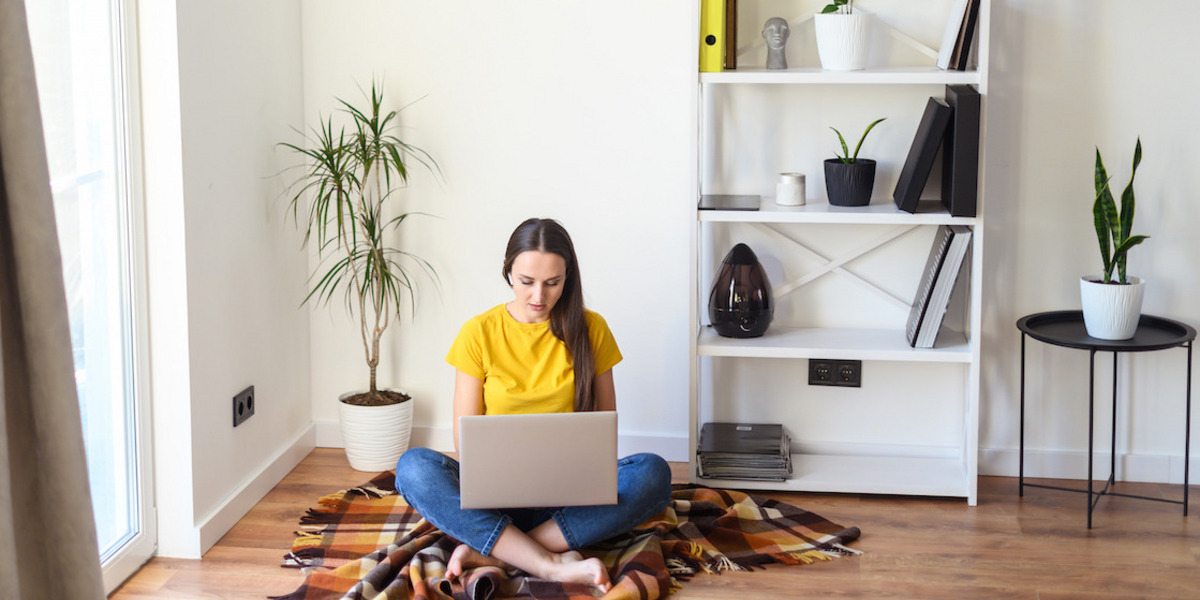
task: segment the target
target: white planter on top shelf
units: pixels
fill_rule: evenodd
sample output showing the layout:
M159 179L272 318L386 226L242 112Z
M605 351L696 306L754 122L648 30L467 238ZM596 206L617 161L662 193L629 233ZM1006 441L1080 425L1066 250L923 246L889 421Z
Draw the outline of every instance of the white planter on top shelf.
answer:
M1144 293L1144 282L1138 277L1129 277L1129 284L1103 283L1100 275L1082 277L1080 283L1082 305L1085 327L1089 336L1099 339L1110 340L1125 340L1133 337L1139 323Z
M836 71L861 70L865 68L867 57L868 31L870 23L870 15L862 12L848 14L829 13L813 15L819 57L823 69Z

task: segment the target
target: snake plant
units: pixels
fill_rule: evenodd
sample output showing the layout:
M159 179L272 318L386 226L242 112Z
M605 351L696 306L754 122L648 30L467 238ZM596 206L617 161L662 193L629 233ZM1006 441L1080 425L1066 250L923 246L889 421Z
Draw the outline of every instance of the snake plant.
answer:
M1142 157L1142 149L1139 136L1135 149L1130 179L1121 196L1121 204L1119 212L1111 192L1110 181L1098 147L1095 156L1094 181L1096 193L1093 209L1093 217L1104 268L1102 283L1128 284L1126 272L1126 259L1130 249L1149 238L1144 235L1130 235L1135 212L1134 178ZM1117 280L1113 279L1114 270L1117 274Z
M845 139L839 130L833 127L829 127L837 134L843 153L839 155L835 152L836 157L843 163L848 164L854 164L857 159L857 155L862 144L866 137L872 129L886 118L880 118L868 125L857 144L852 154L850 153Z

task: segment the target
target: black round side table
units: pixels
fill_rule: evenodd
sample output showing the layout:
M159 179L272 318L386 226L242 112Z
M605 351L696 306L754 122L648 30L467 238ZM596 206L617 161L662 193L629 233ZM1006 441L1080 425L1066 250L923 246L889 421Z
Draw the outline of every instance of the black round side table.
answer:
M1133 339L1112 341L1090 337L1086 332L1081 310L1044 312L1025 316L1015 323L1022 333L1021 346L1020 433L1019 496L1023 496L1026 487L1085 493L1088 497L1087 525L1091 529L1093 510L1102 495L1110 495L1182 504L1184 517L1188 515L1188 476L1190 449L1191 384L1192 372L1192 345L1197 333L1193 327L1173 320L1142 314ZM1187 349L1183 501L1117 493L1110 490L1115 480L1115 459L1117 424L1117 358L1120 353L1163 350L1182 346ZM1086 490L1028 483L1024 481L1026 346L1027 336L1052 345L1089 351L1089 415L1088 484ZM1112 409L1112 447L1110 455L1110 475L1103 489L1094 492L1093 480L1094 416L1095 394L1095 357L1097 352L1113 352Z

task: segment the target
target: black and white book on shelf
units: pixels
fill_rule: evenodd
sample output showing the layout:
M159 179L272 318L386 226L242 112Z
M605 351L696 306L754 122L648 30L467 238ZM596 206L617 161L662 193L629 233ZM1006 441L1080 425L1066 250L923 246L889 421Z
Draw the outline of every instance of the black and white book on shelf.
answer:
M910 346L916 348L932 348L935 344L953 291L969 250L972 234L971 228L959 225L940 225L937 231L928 256L906 326L906 337Z
M709 422L702 426L697 446L699 476L704 478L784 481L791 475L790 439L779 424Z
M900 174L893 196L896 205L900 210L911 213L916 212L922 192L929 178L938 150L942 146L943 139L953 111L946 102L938 98L930 97L927 103L912 144Z
M975 45L977 23L980 6L980 0L955 0L948 14L946 25L936 64L938 68L949 70L966 70L969 65L970 54Z
M976 217L978 177L981 96L974 86L963 84L946 85L945 100L953 112L945 133L943 144L943 164L941 194L942 202L951 216L960 217Z

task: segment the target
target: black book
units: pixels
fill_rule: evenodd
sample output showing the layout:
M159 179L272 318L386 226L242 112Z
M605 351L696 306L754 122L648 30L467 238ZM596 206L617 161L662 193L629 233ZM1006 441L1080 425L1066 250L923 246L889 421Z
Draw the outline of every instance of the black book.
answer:
M953 217L975 217L977 209L977 200L981 98L978 92L972 85L946 85L945 100L953 111L952 118L944 137L942 183L942 202Z
M975 32L980 6L979 0L968 0L966 12L951 61L951 68L962 71L967 69L969 56Z
M910 346L915 347L918 334L920 330L938 273L941 268L950 244L952 235L948 226L943 225L938 228L925 265L920 283L918 287L906 326L906 338Z
M737 70L737 0L725 0L725 27L723 68L726 70Z
M928 180L937 151L942 142L952 111L949 105L939 99L930 97L928 101L923 115L893 194L894 201L899 209L911 213L916 211L923 190Z
M938 229L931 247L906 327L906 337L910 347L925 348L933 347L948 305L949 300L968 249L972 233L970 227L941 225Z
M784 436L782 425L778 424L728 423L710 423L702 425L698 449L699 453L725 453L781 455L781 442Z

